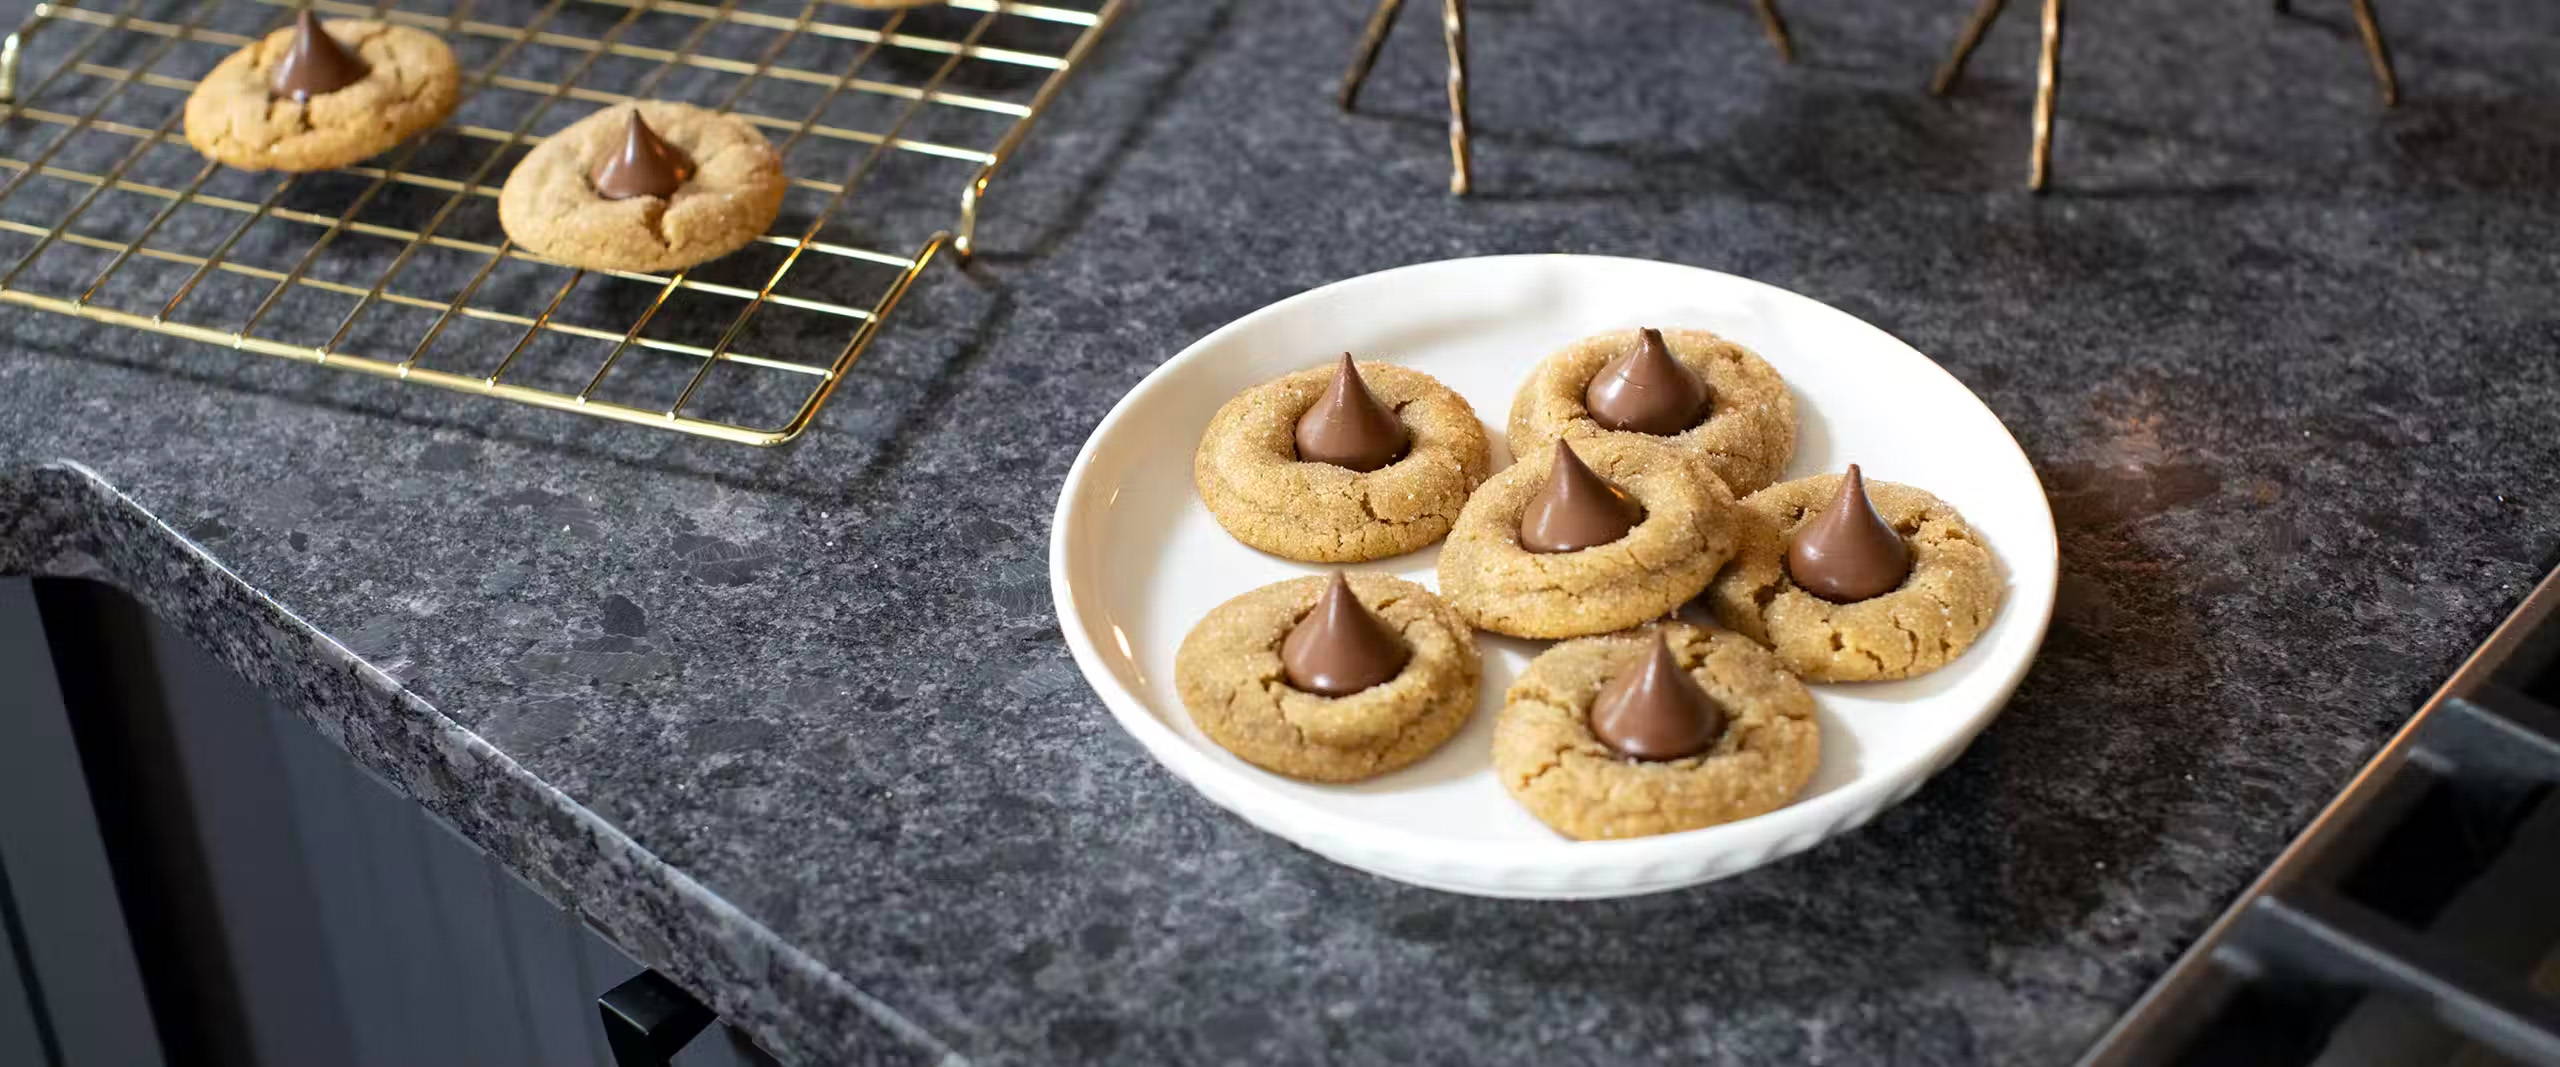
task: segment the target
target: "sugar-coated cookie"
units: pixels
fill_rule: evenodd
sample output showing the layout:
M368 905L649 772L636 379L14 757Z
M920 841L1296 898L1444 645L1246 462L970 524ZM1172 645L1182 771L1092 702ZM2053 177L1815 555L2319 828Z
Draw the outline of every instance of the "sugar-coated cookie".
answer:
M539 255L578 267L609 270L668 271L692 266L739 249L764 232L778 214L787 186L778 155L754 125L733 116L682 103L645 101L602 109L557 132L525 156L508 176L499 196L500 221L511 240ZM681 153L690 168L672 194L610 198L599 191L592 174L608 155L623 150L635 107L654 136Z
M1811 694L1769 651L1734 633L1672 622L1660 628L1680 666L1723 712L1722 732L1704 751L1677 759L1646 761L1621 755L1593 733L1591 708L1606 685L1652 652L1655 628L1563 641L1537 656L1508 690L1494 727L1493 760L1497 776L1516 801L1559 833L1580 840L1618 839L1702 828L1768 812L1790 803L1810 780L1819 762L1820 731Z
M1867 492L1877 514L1905 540L1910 550L1910 573L1895 589L1851 603L1833 603L1803 588L1790 577L1785 556L1789 537L1834 500L1843 475L1828 474L1773 485L1742 500L1743 538L1732 564L1710 586L1705 601L1720 623L1774 649L1786 666L1808 681L1836 682L1899 679L1925 674L1957 658L1988 627L2002 601L2003 585L1990 551L1954 508L1921 489L1868 479Z
M1590 469L1621 488L1643 508L1642 519L1617 540L1567 552L1536 552L1521 544L1521 517L1549 480L1555 449L1525 454L1514 465L1490 479L1471 497L1441 551L1437 569L1441 593L1459 613L1481 628L1519 637L1559 638L1611 632L1662 618L1698 594L1732 555L1737 535L1736 504L1723 485L1693 453L1638 435L1615 434L1573 442L1570 447Z
M442 40L423 30L378 21L341 19L315 23L318 28L361 68L361 74L348 84L299 98L276 92L272 82L276 67L294 53L298 26L277 30L225 58L199 82L184 104L184 134L190 145L209 158L226 165L250 170L314 171L349 165L377 154L441 122L459 102L459 73L455 58Z
M1275 773L1313 781L1346 782L1370 778L1417 762L1455 734L1476 708L1481 665L1472 628L1423 586L1382 574L1348 575L1351 592L1410 652L1400 671L1386 680L1343 696L1331 697L1293 687L1284 669L1281 648L1291 631L1315 609L1331 578L1295 578L1244 593L1211 610L1186 636L1176 656L1176 686L1193 719L1214 742L1247 761Z
M1399 458L1368 472L1300 457L1295 439L1298 422L1323 398L1339 372L1338 362L1317 366L1249 388L1228 401L1213 416L1194 457L1194 480L1203 501L1223 528L1249 546L1281 557L1312 562L1363 562L1414 551L1441 540L1490 468L1490 448L1482 425L1466 400L1426 373L1382 362L1358 361L1357 375L1368 391L1403 424L1411 439Z
M1561 439L1651 439L1694 452L1736 497L1765 487L1782 474L1796 446L1797 419L1791 394L1779 374L1756 354L1710 331L1683 329L1659 330L1671 356L1704 380L1709 400L1704 418L1686 430L1662 436L1608 428L1595 421L1586 403L1586 391L1603 368L1641 342L1641 332L1633 329L1596 335L1574 343L1539 363L1515 395L1508 426L1509 442L1515 455L1525 455Z

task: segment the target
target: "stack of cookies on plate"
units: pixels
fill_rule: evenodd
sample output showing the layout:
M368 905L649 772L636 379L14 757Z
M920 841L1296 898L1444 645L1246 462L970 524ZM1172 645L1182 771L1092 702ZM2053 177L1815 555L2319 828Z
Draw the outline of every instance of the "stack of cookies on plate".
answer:
M1822 743L1809 683L1880 681L1921 675L1953 660L1988 627L2003 589L1989 551L1953 509L1924 490L1841 473L1777 483L1796 447L1795 401L1782 377L1756 354L1709 331L1647 328L1591 336L1543 359L1516 392L1508 429L1516 463L1493 473L1485 430L1464 398L1423 372L1349 356L1247 389L1215 413L1194 460L1195 485L1218 522L1245 545L1294 560L1333 564L1370 562L1440 543L1437 592L1387 574L1338 572L1260 587L1215 608L1192 629L1177 654L1176 684L1195 721L1214 742L1263 769L1318 782L1360 781L1415 763L1457 734L1475 708L1482 667L1474 630L1551 641L1506 692L1493 735L1493 765L1509 793L1540 820L1574 839L1622 838L1694 829L1760 814L1791 803L1815 772Z

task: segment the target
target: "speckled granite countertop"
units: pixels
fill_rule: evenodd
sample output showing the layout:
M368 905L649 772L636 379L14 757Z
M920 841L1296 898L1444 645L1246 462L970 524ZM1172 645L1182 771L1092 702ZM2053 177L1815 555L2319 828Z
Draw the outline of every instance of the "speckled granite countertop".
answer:
M2410 103L2381 114L2339 0L2293 18L2148 0L2075 6L2055 197L2021 193L2033 19L2015 12L1977 57L1977 79L1946 103L1917 91L1967 5L1790 0L1805 61L1780 69L1741 4L1477 4L1479 198L1444 199L1434 41L1419 10L1382 63L1364 116L1338 117L1328 96L1364 6L1351 0L1158 0L1133 12L1012 174L973 274L938 267L800 445L764 452L435 393L7 309L0 365L0 573L96 573L131 588L486 846L791 1059L830 1062L1486 1062L1539 1052L1551 1062L2057 1063L2125 1007L2550 564L2560 537L2560 130L2560 7L2468 0L2392 17ZM1270 300L1341 277L1427 258L1523 250L1595 251L1697 262L1774 282L1852 310L1937 357L2009 423L2052 490L2065 561L2052 638L2008 713L1942 778L1862 832L1730 882L1652 898L1578 905L1484 902L1409 888L1329 865L1218 812L1149 762L1084 689L1050 616L1043 549L1056 486L1086 430L1150 367L1204 331Z

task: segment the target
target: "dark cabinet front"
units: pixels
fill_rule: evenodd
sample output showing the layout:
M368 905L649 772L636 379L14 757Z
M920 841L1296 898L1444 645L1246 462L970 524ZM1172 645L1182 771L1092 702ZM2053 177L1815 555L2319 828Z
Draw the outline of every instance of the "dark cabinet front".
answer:
M643 970L568 911L555 906L440 821L350 761L346 754L110 586L70 579L0 579L0 909L10 952L0 969L0 1063L122 1067L158 1064L375 1065L610 1065L647 1059L630 1032L607 1035L597 999ZM736 1031L716 1025L685 1045L673 1063L712 1065L766 1062Z

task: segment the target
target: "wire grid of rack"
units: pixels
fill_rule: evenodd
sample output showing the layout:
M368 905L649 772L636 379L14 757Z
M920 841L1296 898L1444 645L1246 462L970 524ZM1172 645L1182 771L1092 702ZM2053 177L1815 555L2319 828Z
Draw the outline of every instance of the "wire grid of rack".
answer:
M327 18L375 18L436 31L456 50L465 99L445 125L360 166L299 176L237 171L202 160L184 142L179 125L184 96L222 56L289 22L303 0L114 0L101 8L42 2L0 49L0 301L403 380L743 443L777 445L803 432L919 275L945 246L966 257L989 185L1124 1L1061 0L1084 7L978 0L885 11L838 0L406 0L309 0ZM543 137L598 108L638 98L680 99L729 111L759 126L782 152L791 190L773 228L742 252L674 274L573 269L515 248L496 224L496 194L510 166Z

